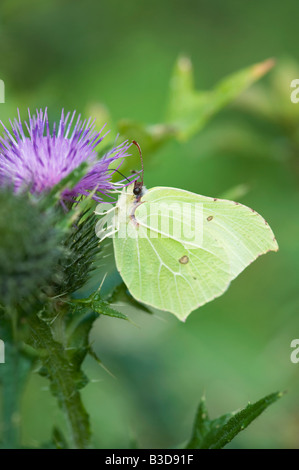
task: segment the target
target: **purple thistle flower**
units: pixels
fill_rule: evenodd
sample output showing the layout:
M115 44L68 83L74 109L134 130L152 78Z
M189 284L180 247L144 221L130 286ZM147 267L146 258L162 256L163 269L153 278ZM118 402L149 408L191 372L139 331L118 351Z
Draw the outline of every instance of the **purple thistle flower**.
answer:
M99 132L94 131L94 122L90 120L82 122L79 114L74 126L75 110L70 119L70 112L65 117L63 110L57 130L55 122L51 133L46 109L44 114L42 110L36 112L36 116L31 117L29 109L29 123L25 122L28 135L26 135L18 110L18 119L11 121L11 131L0 121L4 129L4 137L0 137L0 186L9 184L13 186L16 193L28 187L32 193L39 194L49 190L74 170L83 162L87 162L89 166L89 171L73 188L65 189L62 194L62 199L71 200L79 195L88 195L90 191L96 190L106 196L113 188L112 177L114 172L109 170L110 163L128 156L127 151L130 145L127 141L114 148L98 160L95 148L107 134L101 135L103 129ZM102 197L94 195L94 199L101 201Z

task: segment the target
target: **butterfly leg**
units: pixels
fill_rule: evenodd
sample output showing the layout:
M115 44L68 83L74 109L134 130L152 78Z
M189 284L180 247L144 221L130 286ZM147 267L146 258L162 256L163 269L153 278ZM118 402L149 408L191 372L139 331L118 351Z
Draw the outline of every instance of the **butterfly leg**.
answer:
M130 218L133 223L136 227L139 227L139 223L137 221L135 216L135 212L138 207L145 202L147 201L142 201L140 202L139 202L135 204L133 209L130 215Z
M111 237L116 233L118 232L118 229L111 230L112 228L112 226L108 227L106 228L108 229L96 232L97 238L98 236L99 240L100 244L103 240L109 237Z

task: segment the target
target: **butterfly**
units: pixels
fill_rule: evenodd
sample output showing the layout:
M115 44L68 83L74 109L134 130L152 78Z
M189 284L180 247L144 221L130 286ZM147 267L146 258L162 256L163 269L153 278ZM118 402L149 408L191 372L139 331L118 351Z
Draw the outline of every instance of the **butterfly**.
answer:
M113 218L113 243L116 266L131 295L137 300L154 308L167 311L184 321L192 311L221 295L226 291L232 281L252 262L259 256L270 251L278 251L278 245L271 228L261 215L249 207L233 201L203 196L185 190L168 187L155 187L148 190L143 185L143 169L141 182L137 180L123 189L117 202ZM142 160L141 150L137 142L132 141L138 146Z

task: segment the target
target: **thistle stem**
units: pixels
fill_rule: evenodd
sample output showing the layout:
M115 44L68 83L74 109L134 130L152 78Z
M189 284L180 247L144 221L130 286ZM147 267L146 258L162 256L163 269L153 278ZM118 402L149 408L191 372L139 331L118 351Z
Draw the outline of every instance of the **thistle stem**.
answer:
M88 415L83 405L79 391L75 382L72 366L68 360L65 350L61 344L54 340L50 327L47 323L39 319L36 315L31 315L28 320L30 325L32 338L32 346L43 351L42 358L43 364L47 371L48 377L51 383L51 391L57 398L60 406L64 412L70 429L71 447L77 449L83 449L88 447L90 433L89 428L89 420Z

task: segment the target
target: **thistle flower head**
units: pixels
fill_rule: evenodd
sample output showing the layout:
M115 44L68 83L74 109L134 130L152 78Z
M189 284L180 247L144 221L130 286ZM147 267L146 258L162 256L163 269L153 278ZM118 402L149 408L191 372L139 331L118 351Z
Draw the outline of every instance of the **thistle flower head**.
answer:
M39 194L49 190L74 170L83 162L87 162L89 169L87 173L73 188L65 189L62 194L62 198L71 200L79 195L88 195L90 191L97 190L97 195L93 197L98 200L102 199L101 195L106 194L114 188L111 179L114 171L108 171L111 163L127 156L127 151L130 145L126 142L114 148L100 159L97 158L96 147L103 139L106 134L102 135L103 128L99 133L94 130L94 121L88 120L81 121L79 114L75 121L75 111L71 116L69 112L65 117L63 110L58 127L55 122L51 131L50 129L47 111L37 110L33 117L28 110L29 120L23 124L18 111L18 119L10 121L11 131L0 121L4 129L4 136L0 138L0 186L12 185L16 193L28 188L33 194Z

